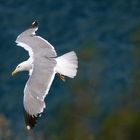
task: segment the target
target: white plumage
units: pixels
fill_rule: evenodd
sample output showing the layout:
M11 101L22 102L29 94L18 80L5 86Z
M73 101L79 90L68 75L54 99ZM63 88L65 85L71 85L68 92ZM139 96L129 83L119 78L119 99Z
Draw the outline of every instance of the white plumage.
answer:
M76 54L74 51L72 51L70 52L65 54L57 58L56 59L57 64L56 65L55 70L56 72L61 74L65 76L67 76L71 78L74 78L76 76L77 72L78 62Z
M33 128L35 125L37 119L43 111L45 107L45 103L44 100L46 96L47 95L56 73L58 73L61 75L73 78L75 77L77 73L78 63L77 57L75 52L73 51L70 52L63 55L57 58L57 54L53 46L46 40L39 36L36 36L35 31L37 31L38 27L38 23L37 22L33 22L31 27L19 35L16 40L17 45L22 47L26 50L28 51L29 55L30 56L28 60L21 63L17 66L15 70L12 74L14 74L21 71L29 71L30 76L26 84L24 91L24 100L25 118L26 126L28 130Z

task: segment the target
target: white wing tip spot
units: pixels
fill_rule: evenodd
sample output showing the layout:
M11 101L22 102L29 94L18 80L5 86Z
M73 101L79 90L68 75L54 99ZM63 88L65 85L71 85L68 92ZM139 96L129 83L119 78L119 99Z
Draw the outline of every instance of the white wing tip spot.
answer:
M31 128L28 124L26 127L27 127L27 130L31 130Z

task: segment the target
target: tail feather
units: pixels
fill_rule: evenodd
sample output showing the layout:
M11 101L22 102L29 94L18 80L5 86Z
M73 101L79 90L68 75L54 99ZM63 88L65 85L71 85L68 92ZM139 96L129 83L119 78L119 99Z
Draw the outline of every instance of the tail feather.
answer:
M72 78L74 78L75 77L77 73L78 63L78 59L75 52L73 51L70 52L65 54L57 58L56 59L57 63L56 68L56 72L69 77Z

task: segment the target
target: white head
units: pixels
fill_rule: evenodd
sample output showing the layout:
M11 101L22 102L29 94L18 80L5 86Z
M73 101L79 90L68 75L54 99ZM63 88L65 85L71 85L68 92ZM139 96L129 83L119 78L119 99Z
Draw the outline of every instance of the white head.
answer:
M31 64L27 61L23 61L25 62L20 63L12 73L12 76L19 72L24 71L29 71L31 68Z

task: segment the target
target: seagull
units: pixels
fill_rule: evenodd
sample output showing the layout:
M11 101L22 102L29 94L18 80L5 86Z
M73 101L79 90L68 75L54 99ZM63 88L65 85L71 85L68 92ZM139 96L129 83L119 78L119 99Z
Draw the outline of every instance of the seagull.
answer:
M24 97L23 101L24 109L24 114L25 122L27 130L31 130L35 125L37 120L41 115L46 106L44 100L49 91L51 85L54 79L56 73L57 74L58 74L61 80L65 81L65 76L72 78L76 77L78 65L78 59L76 53L73 51L67 53L61 56L57 57L57 54L53 46L46 40L41 37L36 35L36 31L38 30L38 22L34 21L30 27L19 35L16 40L17 46L23 47L29 53L29 57L28 60L23 62L18 65L12 73L12 75L14 75L19 72L24 71L28 71L29 73L29 78L25 86L24 91Z

